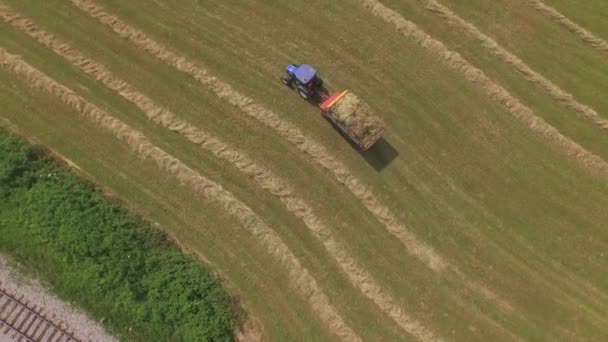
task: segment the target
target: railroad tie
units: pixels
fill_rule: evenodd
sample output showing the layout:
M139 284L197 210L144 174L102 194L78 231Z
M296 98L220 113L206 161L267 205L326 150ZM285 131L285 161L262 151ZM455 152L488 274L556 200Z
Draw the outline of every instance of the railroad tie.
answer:
M53 341L53 340L55 336L59 331L58 329L53 329L52 333L51 334L48 338L47 341ZM57 342L61 340L63 336L63 334L59 335L61 336L58 336L57 341L56 339Z
M32 336L30 337L34 340L36 340L35 337L37 333L41 326L46 325L48 326L48 324L43 320L41 318L37 325L36 323L34 330L30 335L27 336Z
M34 315L33 319L32 319L27 327L23 332L24 332L27 336L28 332L37 321L39 321L39 319L38 315L36 315L35 311L33 313ZM34 311L35 309L35 307L34 306Z
M10 323L8 323L9 325L14 326L18 321L21 315L26 309L26 307L25 306L21 306L21 311L20 309L16 315L15 315Z
M17 330L22 331L24 325L29 321L33 314L31 311L32 310L28 310L27 314L24 320L22 320L20 325L17 328Z

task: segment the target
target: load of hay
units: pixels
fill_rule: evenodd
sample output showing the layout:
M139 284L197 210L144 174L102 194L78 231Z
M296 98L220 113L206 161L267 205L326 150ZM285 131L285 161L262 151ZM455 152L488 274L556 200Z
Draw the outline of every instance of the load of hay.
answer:
M335 120L348 131L352 138L359 142L363 149L367 149L373 145L383 134L385 127L383 120L373 112L369 105L362 101L355 95L351 93L347 93L331 106L331 111Z

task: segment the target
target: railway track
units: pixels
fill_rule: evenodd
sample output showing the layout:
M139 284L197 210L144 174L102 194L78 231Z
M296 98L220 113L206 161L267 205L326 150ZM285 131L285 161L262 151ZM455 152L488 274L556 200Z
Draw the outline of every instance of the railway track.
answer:
M11 337L13 341L34 342L81 342L73 333L68 332L66 327L60 322L56 322L43 315L42 308L32 305L20 298L12 295L0 287L0 341L3 337Z

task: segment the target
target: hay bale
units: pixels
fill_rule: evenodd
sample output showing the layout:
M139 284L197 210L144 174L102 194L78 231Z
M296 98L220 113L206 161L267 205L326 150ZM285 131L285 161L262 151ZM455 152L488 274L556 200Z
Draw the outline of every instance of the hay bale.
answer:
M331 107L331 111L336 121L345 128L354 140L359 143L366 149L370 147L379 139L384 131L385 127L383 120L372 111L371 107L361 100L355 95L351 93L347 93Z

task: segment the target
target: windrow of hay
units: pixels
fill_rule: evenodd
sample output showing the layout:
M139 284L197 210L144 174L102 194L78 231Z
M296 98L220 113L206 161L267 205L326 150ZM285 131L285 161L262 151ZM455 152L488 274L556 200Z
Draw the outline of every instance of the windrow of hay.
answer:
M572 94L566 92L540 74L533 70L519 58L505 49L490 37L486 35L473 25L460 17L448 8L434 0L420 0L425 4L427 9L446 19L449 24L462 30L481 43L483 47L499 58L505 63L512 66L527 80L542 88L547 93L566 107L572 110L586 118L603 129L608 129L608 119L602 117L593 109L578 102Z
M174 177L186 186L205 197L208 201L219 204L230 215L237 219L244 228L249 231L268 252L287 272L290 285L302 296L307 300L320 319L327 324L333 332L344 340L357 341L361 340L355 332L349 327L331 304L329 299L322 291L308 270L301 265L299 261L276 233L264 223L262 219L248 207L219 185L207 179L171 155L151 143L143 134L110 115L25 62L19 56L8 53L5 49L0 47L0 65L9 71L25 79L30 86L48 92L76 110L82 117L101 127L128 145L130 149L140 157L154 161L161 170Z
M337 121L344 127L349 130L352 135L366 147L369 147L379 139L384 130L384 123L380 117L375 114L369 105L362 101L355 95L349 92L342 96L338 102L331 106L330 110Z
M370 189L350 173L348 169L334 157L319 143L303 134L301 130L291 123L282 119L275 113L235 90L228 84L209 74L207 70L199 66L188 58L181 56L148 37L141 31L127 24L116 16L109 13L102 7L89 0L71 0L78 8L112 28L120 36L131 41L135 45L160 59L178 70L190 75L208 88L218 96L240 109L245 113L271 128L306 154L314 161L332 173L338 182L346 186L349 191L362 202L367 209L395 236L403 243L408 252L436 272L442 272L447 265L446 261L429 246L417 238L415 234L398 221L394 214L380 202Z
M180 118L167 109L162 107L127 82L118 78L106 67L92 60L66 43L40 28L36 24L13 11L0 1L0 17L50 49L105 85L138 107L155 123L179 133L199 146L231 164L244 174L251 178L261 187L279 198L289 211L302 220L318 239L322 241L327 251L335 260L354 286L375 302L381 309L407 331L423 341L435 340L434 335L415 320L409 317L381 287L366 270L359 266L344 246L333 236L333 232L317 217L310 205L298 197L294 190L287 182L253 161L242 152L228 145L201 129Z
M539 11L547 17L561 25L574 34L580 39L594 48L608 55L608 42L596 36L592 33L577 24L558 11L556 9L545 4L539 0L526 0L527 4L528 4Z
M394 26L396 30L407 38L412 39L450 68L462 74L466 80L480 86L487 95L501 104L514 116L520 120L533 131L540 135L552 143L564 154L576 160L586 169L602 177L608 177L608 163L598 156L588 151L569 138L564 136L560 132L537 115L528 107L508 92L504 87L493 81L481 70L471 64L458 53L450 50L441 42L426 33L415 24L407 20L403 16L376 0L359 0L364 7L377 17Z
M209 75L207 71L184 57L180 56L147 37L144 33L126 24L117 17L109 13L102 7L88 0L70 0L80 9L109 26L122 37L131 41L137 46L185 73L190 75L219 96L242 110L246 114L258 120L274 130L324 168L333 173L337 181L346 186L349 191L362 202L367 209L404 245L409 253L435 272L441 273L451 265L428 245L418 239L409 229L399 222L394 214L375 197L372 191L350 173L343 165L327 152L325 148L310 138L306 136L296 127L289 122L281 119L277 114L257 104L249 98L233 90L231 86ZM468 278L461 279L468 287L477 292L482 289L481 294L491 301L498 297L482 285ZM507 311L511 311L511 306L506 306ZM499 302L500 307L505 307ZM458 274L463 277L462 273Z

